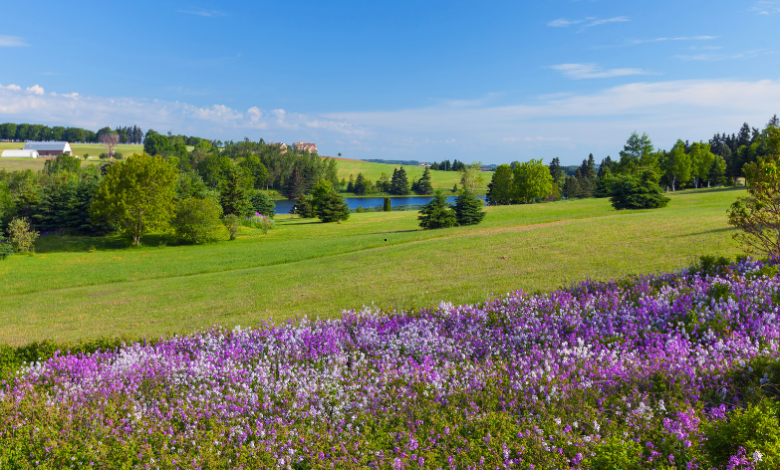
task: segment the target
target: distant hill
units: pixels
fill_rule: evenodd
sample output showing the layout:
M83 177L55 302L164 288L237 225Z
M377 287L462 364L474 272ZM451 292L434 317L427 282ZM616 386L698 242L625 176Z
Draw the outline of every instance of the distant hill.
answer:
M374 163L390 164L395 165L408 165L417 166L421 162L414 160L397 160L375 159L361 159L364 161Z

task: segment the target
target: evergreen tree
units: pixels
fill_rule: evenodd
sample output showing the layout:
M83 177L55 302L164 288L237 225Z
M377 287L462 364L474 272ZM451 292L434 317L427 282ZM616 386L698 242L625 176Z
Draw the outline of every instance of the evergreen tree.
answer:
M562 190L563 196L569 199L578 198L581 191L580 188L579 181L576 177L566 177Z
M438 189L434 194L434 199L427 204L420 210L418 218L420 227L424 229L433 229L453 227L457 225L455 214L449 203L446 202L446 196Z
M302 218L314 218L314 207L311 195L304 194L297 199L295 204L292 209L293 213L298 214Z
M648 209L665 207L671 199L664 196L662 188L658 184L658 176L653 172L649 170L645 170L640 176L628 175L615 177L610 186L611 201L614 208L619 210L624 209Z
M366 180L362 174L363 173L359 173L354 184L353 189L354 194L359 195L365 195L367 187L366 184Z
M709 172L707 176L708 186L726 184L727 182L727 178L726 174L727 166L725 160L720 155L716 155L713 161Z
M599 170L593 192L594 197L599 198L609 197L609 178L611 178L611 171L609 166L602 166Z
M317 210L318 216L322 222L326 223L331 222L338 222L349 219L350 211L343 197L336 193L331 191L319 201Z
M304 176L300 168L296 167L293 171L291 176L287 183L286 191L288 199L296 199L306 193L306 185L305 181Z
M390 193L396 195L409 195L409 184L405 170L401 167L396 171L394 170L393 176L391 180L391 189Z
M388 212L392 211L391 210L391 200L389 197L385 197L383 203L383 211Z
M439 170L439 164L438 164L435 162L431 164L430 169L433 170Z
M265 192L260 191L256 191L251 197L251 201L252 209L255 213L259 213L266 217L274 218L275 212L275 204Z
M346 191L350 193L354 193L354 187L353 176L354 175L350 174L349 181L346 188Z
M425 195L429 195L433 193L433 189L431 181L431 174L429 168L426 167L422 176L417 183L417 190L418 194Z
M562 168L560 164L560 160L558 157L554 157L549 165L550 173L553 179L553 182L556 184L560 183L562 178L563 172Z
M484 204L482 200L478 198L472 193L466 190L462 190L456 199L454 209L457 221L459 225L475 225L480 223L484 218L486 214L482 208Z
M235 215L239 217L245 217L249 215L252 209L250 195L247 189L247 177L244 171L234 166L227 174L226 180L220 184L220 203L224 215Z

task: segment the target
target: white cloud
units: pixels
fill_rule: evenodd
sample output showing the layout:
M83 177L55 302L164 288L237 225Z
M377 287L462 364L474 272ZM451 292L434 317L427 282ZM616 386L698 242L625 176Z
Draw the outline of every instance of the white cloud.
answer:
M773 1L761 0L756 3L753 7L751 7L750 11L761 15L768 15L780 13L780 6L777 2Z
M44 93L44 89L38 85L37 84L31 87L27 87L26 90L27 92L32 93L38 95L43 95Z
M600 25L619 22L626 22L630 21L628 17L622 16L604 19L599 19L595 17L587 17L583 19L575 20L569 20L562 18L547 23L548 26L553 27L567 27L575 25L582 25L583 29Z
M746 59L775 53L774 51L763 49L761 50L756 50L730 54L708 54L682 55L676 55L675 58L686 61L717 61L739 59Z
M5 88L9 90L16 91L20 91L21 89L21 87L14 84L11 84L6 87ZM0 83L0 89L4 88Z
M627 68L609 69L605 70L596 64L560 64L549 68L562 72L566 77L577 80L582 79L607 78L635 75L647 75L651 73L640 69Z
M667 38L663 37L659 38L642 40L633 40L629 42L632 44L639 44L659 42L676 41L698 41L713 40L719 38L716 36L694 36L690 37L683 37Z
M0 35L0 47L17 47L30 46L25 43L21 37L4 35Z

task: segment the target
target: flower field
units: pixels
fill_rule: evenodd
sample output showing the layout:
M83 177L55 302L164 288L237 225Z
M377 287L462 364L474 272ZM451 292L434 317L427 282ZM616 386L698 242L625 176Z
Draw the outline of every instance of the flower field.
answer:
M547 294L510 293L478 306L441 304L437 310L408 313L379 312L369 308L329 321L300 320L282 325L230 330L216 329L147 344L137 343L91 354L60 354L23 368L0 389L0 468L129 468L152 469L256 468L605 469L780 469L780 409L775 402L780 380L780 278L776 267L745 259L729 266L710 263L674 273L603 283L588 282Z

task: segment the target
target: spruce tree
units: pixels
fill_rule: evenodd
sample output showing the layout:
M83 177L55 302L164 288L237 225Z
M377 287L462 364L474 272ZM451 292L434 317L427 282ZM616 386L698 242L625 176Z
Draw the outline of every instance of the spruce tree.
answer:
M387 212L391 211L391 200L389 197L385 197L383 203L383 211Z
M347 192L352 193L354 192L354 185L353 178L352 174L350 174L349 181L347 185L346 190Z
M438 189L434 195L434 199L431 201L420 210L418 218L420 227L424 229L435 229L453 227L457 225L455 214L449 203L446 202L446 196Z
M263 216L273 218L275 214L275 204L266 193L261 191L257 191L252 195L251 200L251 204L254 212L262 214Z
M671 199L664 196L663 191L658 184L658 176L650 170L646 170L639 176L628 175L616 177L610 186L611 201L614 209L648 209L665 207Z
M220 185L220 203L222 207L224 216L232 214L241 217L245 217L250 214L252 207L249 193L247 190L248 183L245 172L241 168L233 167L227 172L226 179Z
M549 165L550 173L553 179L554 184L560 183L563 174L562 172L562 168L560 164L560 160L558 157L554 157Z
M306 192L306 185L303 173L300 168L296 167L293 171L291 176L287 182L286 189L287 197L290 199L297 199Z
M597 198L603 198L609 196L609 180L611 177L611 172L608 166L602 166L599 171L594 188L593 195Z
M333 222L338 222L349 219L350 211L343 197L335 192L330 192L323 198L319 202L317 210L318 216L322 222L326 223Z
M484 204L482 200L478 198L472 193L466 190L462 190L456 199L454 210L456 215L456 219L459 225L477 225L483 220L486 214L482 209Z
M360 173L359 173L353 187L353 192L357 195L361 195L365 194L366 190L366 181L364 176Z
M391 194L398 195L409 195L409 184L407 176L406 171L402 167L397 170L394 170L393 176L391 180Z
M433 188L431 182L431 176L429 168L426 167L422 176L417 183L417 190L418 194L425 195L429 195L433 193Z

